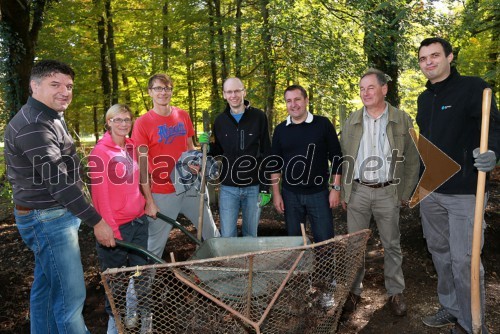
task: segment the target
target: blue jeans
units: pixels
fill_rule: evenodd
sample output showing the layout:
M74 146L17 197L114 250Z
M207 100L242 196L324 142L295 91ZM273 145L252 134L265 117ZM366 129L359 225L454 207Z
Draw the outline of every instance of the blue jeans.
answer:
M219 203L221 234L222 237L237 237L237 222L240 209L241 207L242 215L242 232L243 236L257 237L257 233L261 210L258 204L259 185L248 186L244 187L237 187L220 185Z
M309 219L315 242L320 242L334 237L334 230L332 209L329 206L329 193L326 189L317 193L309 194L303 194L295 193L283 188L282 195L285 210L284 214L287 231L289 236L301 236L300 223L306 223L306 215Z
M30 307L31 333L66 333L70 334L89 333L84 322L82 311L86 295L85 284L78 240L78 232L80 225L80 220L62 207L39 210L32 210L26 214L21 214L16 210L14 211L17 227L25 244L33 251L35 259L34 278L31 290Z

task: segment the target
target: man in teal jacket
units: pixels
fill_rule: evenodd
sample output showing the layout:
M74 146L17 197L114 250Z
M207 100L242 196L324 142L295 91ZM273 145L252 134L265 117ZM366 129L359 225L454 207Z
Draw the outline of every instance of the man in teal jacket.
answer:
M344 159L341 197L342 205L347 211L348 232L352 233L369 227L371 216L374 216L384 250L384 267L385 285L392 311L395 315L402 316L406 314L406 305L402 294L405 287L402 269L402 256L400 244L399 211L401 206L406 206L417 182L419 170L419 158L417 149L408 131L413 127L411 119L405 112L397 109L384 100L388 90L386 74L376 69L369 69L360 79L360 96L365 107L352 113L343 126L341 137L341 144ZM345 315L350 315L355 309L360 300L364 270L364 265L358 273L344 308Z

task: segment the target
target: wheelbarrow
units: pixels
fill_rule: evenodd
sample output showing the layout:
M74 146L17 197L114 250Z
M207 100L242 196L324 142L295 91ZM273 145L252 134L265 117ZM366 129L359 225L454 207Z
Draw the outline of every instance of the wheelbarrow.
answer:
M139 327L128 328L126 324L128 283L131 277L141 277L148 283L135 286L139 308L147 308L153 318L152 333L280 333L331 333L335 331L340 314L356 272L361 265L370 231L364 230L353 234L340 236L318 243L311 243L304 237L215 238L204 241L188 261L176 262L174 254L170 254L171 263L166 262L143 249L138 250L158 263L140 267L107 269L101 276L120 333L140 333ZM134 247L119 241L119 245Z

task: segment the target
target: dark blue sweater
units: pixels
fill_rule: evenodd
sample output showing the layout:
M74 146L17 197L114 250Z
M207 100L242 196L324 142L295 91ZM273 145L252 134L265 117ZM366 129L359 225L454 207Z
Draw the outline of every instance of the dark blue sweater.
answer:
M281 123L276 127L273 135L272 148L272 154L281 158L282 186L288 190L296 193L307 194L317 193L328 188L328 183L330 176L330 170L335 174L341 174L340 166L342 153L337 134L332 124L326 117L314 115L312 122L310 123L303 122L299 124L291 124L287 126L285 121ZM328 165L328 161L333 162L331 170ZM276 168L274 172L280 171Z

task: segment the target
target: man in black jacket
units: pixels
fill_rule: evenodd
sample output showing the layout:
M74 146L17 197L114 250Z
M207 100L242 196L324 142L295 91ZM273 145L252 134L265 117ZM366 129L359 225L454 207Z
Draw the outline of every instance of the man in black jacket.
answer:
M482 96L483 90L489 85L480 78L461 76L451 64L454 56L449 42L440 38L428 38L421 42L418 56L420 68L429 81L426 85L427 89L418 97L418 111L416 120L421 134L462 167L460 170L420 203L423 230L438 276L437 291L441 307L436 314L422 318L425 325L432 327L440 327L452 323L456 323L452 333L472 333L470 277L471 247L478 171L489 172L494 168L500 153L500 117L494 98L492 102L489 135L489 151L479 154ZM484 270L481 264L480 277L483 333L488 333L484 324Z
M242 235L256 237L259 223L261 208L270 201L270 196L263 172L264 170L262 161L269 155L271 146L267 118L264 112L251 106L249 102L245 100L246 92L242 81L238 78L228 78L223 85L223 95L227 102L225 110L216 117L213 128L214 142L210 146L210 155L219 157L222 162L220 178L221 182L219 196L220 228L222 237L237 237L237 222L240 208L242 212ZM199 139L200 143L208 143L208 138L207 134L202 134Z

